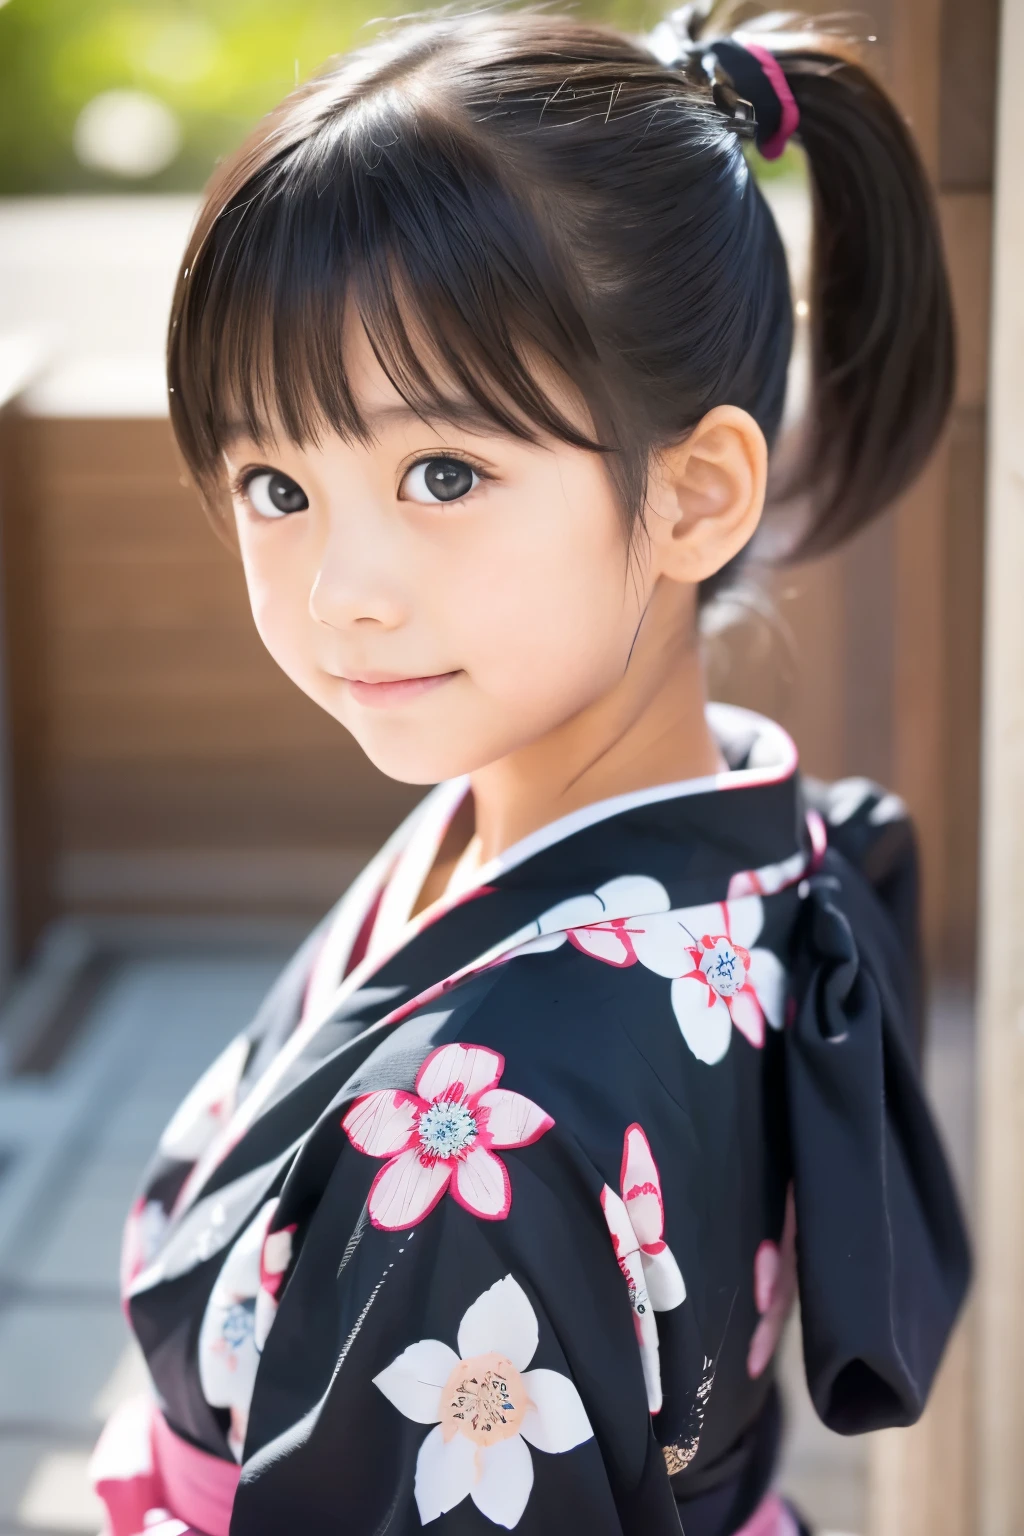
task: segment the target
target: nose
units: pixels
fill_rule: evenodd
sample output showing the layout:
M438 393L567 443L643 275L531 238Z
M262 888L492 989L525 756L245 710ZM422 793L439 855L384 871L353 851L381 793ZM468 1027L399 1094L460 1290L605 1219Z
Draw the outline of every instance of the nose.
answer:
M397 588L395 552L387 551L385 533L369 516L365 520L332 517L320 561L309 595L309 611L315 622L335 630L379 628L386 630L398 629L407 617L406 607Z

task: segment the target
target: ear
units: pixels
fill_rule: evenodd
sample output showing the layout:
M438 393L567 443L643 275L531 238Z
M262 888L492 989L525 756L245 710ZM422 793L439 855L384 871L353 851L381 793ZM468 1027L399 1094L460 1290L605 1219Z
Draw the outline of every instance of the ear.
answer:
M647 525L656 572L679 583L696 584L719 571L749 542L759 523L764 503L767 472L767 447L763 433L750 414L734 406L720 406L706 414L683 442L659 451L650 468Z

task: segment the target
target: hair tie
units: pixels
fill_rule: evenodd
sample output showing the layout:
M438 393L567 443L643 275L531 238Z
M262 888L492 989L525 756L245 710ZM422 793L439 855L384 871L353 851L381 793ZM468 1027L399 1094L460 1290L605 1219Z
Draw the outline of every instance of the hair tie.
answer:
M708 44L705 52L713 56L728 76L737 94L752 105L755 118L755 141L762 158L773 160L779 157L799 123L799 109L779 61L770 51L755 43L732 38L716 40Z

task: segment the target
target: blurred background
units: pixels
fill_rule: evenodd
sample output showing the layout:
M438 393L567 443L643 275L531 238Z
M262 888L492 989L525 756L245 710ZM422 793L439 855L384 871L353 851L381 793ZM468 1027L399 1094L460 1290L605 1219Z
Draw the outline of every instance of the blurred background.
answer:
M349 0L0 0L0 1377L0 1536L95 1531L100 1520L84 1472L101 1419L138 1378L115 1295L118 1231L146 1156L185 1087L248 1016L282 960L417 796L370 769L343 732L278 673L253 631L238 560L209 527L181 475L167 426L161 350L173 278L205 177L259 116L330 55L353 46L379 11ZM959 383L950 432L930 468L902 503L841 556L761 579L764 598L708 640L715 694L772 714L792 729L810 773L875 776L908 799L921 831L931 1004L926 1067L969 1205L976 1207L974 1088L979 1049L976 1006L986 484L1003 440L987 435L993 198L1000 18L998 0L873 0L853 24L909 119L934 179L952 269L961 340ZM1020 1536L1024 1496L1008 1430L1024 1425L984 1319L969 1320L951 1349L933 1408L918 1430L845 1443L818 1427L803 1393L797 1335L786 1344L790 1420L785 1482L823 1529L855 1536ZM798 155L789 151L769 183L801 295L810 218ZM652 0L590 0L577 9L640 30L661 15ZM1024 63L1020 0L1004 0L1002 68ZM978 1427L994 1417L1003 1427L1004 1459L982 1479ZM1024 740L1016 715L1004 730L1001 684L989 682L994 742ZM999 919L1016 957L1024 918L1019 896ZM984 1167L1013 1168L1018 1149L1008 1128ZM992 802L1012 806L1024 785L993 773ZM1024 251L1020 228L1005 226L1007 271ZM1009 284L1005 334L1024 337ZM991 1124L1021 1119L1007 1100ZM979 1357L995 1375L982 1390Z

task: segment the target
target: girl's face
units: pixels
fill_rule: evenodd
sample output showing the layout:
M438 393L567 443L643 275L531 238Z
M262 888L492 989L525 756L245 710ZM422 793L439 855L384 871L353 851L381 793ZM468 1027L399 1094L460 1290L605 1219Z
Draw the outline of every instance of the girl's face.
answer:
M270 451L236 435L225 452L247 584L259 634L288 677L349 730L374 764L392 778L427 784L483 767L540 739L608 694L622 678L652 584L642 540L631 554L613 489L598 455L551 440L538 446L504 435L483 420L424 422L406 407L373 356L360 325L345 336L351 386L374 438L367 446L332 434L315 447L299 449L282 439Z

